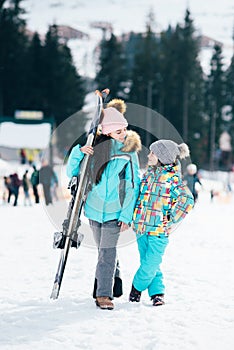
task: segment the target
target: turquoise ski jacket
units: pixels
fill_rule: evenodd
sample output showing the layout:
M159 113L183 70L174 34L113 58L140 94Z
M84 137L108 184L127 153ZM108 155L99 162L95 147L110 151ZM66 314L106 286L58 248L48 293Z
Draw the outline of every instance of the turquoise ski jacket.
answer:
M100 181L97 185L93 183L92 187L87 196L84 207L84 213L86 217L101 223L116 219L127 224L131 224L135 203L139 194L140 174L139 163L137 151L141 149L141 143L139 135L133 131L128 131L124 144L113 139L112 140L112 148L111 159L108 164L103 173ZM78 145L73 148L68 160L67 169L67 177L78 176L80 167L80 163L84 156L80 149L80 145ZM124 187L123 200L121 200L120 187L124 181ZM123 174L123 179L121 180L120 174Z

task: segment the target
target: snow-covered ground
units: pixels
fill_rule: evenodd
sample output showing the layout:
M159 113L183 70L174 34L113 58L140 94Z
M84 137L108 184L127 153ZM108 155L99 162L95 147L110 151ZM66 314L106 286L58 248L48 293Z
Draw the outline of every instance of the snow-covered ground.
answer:
M234 238L233 234L234 220L233 212L234 196L223 193L211 203L209 195L205 185L197 204L193 211L170 237L170 242L164 257L163 266L166 288L166 305L158 308L152 307L146 292L143 293L142 302L138 304L127 302L133 276L138 266L139 260L134 234L130 231L121 234L126 235L128 244L122 244L119 248L119 257L121 262L124 287L124 295L115 301L115 308L112 312L97 309L92 298L92 289L97 253L94 247L85 243L77 250L71 249L59 297L56 301L49 299L60 253L52 248L53 233L55 229L41 204L30 207L23 207L21 198L17 208L0 203L1 229L0 262L1 272L0 307L0 350L6 350L85 349L94 350L112 349L181 350L232 350L234 346ZM82 233L89 234L87 226L83 225Z

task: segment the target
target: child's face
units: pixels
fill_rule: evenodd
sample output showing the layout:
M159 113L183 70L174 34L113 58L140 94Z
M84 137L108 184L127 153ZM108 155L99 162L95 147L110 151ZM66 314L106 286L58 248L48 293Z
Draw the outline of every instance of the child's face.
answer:
M153 165L151 166L157 165L158 161L158 158L151 150L148 156L148 165Z
M121 128L123 129L120 129L110 133L109 135L108 133L109 136L118 141L123 143L125 139L127 131L127 129L125 128Z

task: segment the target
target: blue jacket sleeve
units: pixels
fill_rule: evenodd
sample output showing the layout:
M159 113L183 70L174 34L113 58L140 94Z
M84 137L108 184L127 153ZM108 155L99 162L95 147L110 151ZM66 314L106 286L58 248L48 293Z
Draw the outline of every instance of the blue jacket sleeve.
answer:
M135 152L131 154L131 159L132 165L131 167L130 161L126 168L125 177L125 195L119 220L127 224L131 223L134 209L137 198L138 198L140 181L140 172L138 156L136 152Z
M78 176L79 172L80 164L81 160L84 158L84 154L80 149L80 145L76 145L72 150L68 159L68 161L66 171L68 177Z

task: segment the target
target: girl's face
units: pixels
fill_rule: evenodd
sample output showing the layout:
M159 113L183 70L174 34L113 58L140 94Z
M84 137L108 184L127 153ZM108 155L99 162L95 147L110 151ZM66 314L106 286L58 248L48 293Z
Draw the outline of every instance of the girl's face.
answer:
M148 165L155 166L153 165L157 165L158 161L158 158L151 150L148 156Z
M123 143L125 139L127 131L127 129L126 128L122 128L122 129L117 130L108 134L108 136L109 136L118 141Z

